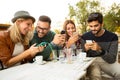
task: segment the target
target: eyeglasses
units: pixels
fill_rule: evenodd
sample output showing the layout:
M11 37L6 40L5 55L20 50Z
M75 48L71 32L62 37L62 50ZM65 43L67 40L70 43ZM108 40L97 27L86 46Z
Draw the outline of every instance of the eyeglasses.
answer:
M44 31L46 31L50 28L42 28L39 26L37 26L37 28L43 30Z

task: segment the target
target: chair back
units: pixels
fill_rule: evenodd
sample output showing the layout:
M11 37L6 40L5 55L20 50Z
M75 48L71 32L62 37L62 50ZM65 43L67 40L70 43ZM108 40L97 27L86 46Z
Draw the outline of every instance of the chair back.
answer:
M3 70L4 68L4 67L1 60L0 61L0 70Z

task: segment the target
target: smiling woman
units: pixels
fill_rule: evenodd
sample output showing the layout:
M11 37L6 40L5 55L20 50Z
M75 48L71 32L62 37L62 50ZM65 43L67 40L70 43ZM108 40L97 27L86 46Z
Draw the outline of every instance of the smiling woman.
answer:
M25 11L17 11L14 15L14 17L12 19L13 25L11 25L11 26L8 30L4 31L0 31L0 60L3 65L4 68L8 68L13 66L20 65L22 63L24 63L28 61L34 57L37 53L42 51L45 48L41 46L35 47L35 44L31 45L30 49L28 46L29 44L29 40L31 40L33 32L32 27L35 21L35 18L31 16L29 12ZM8 25L1 25L6 27Z

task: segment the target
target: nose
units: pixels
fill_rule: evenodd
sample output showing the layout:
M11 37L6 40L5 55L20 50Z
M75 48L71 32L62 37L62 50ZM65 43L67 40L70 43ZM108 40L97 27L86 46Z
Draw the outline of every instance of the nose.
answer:
M96 30L96 28L94 27L92 27L91 30Z
M43 32L43 30L41 29L39 29L39 32Z
M70 29L70 32L73 32L74 30L75 29Z
M42 33L45 31L40 27L38 25L36 28L37 32Z

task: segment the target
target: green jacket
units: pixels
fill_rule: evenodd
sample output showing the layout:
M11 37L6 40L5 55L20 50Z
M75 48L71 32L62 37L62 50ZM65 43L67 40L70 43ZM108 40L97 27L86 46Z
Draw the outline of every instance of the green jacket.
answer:
M30 46L35 43L37 44L35 45L38 45L42 42L47 42L49 44L43 51L38 53L36 56L38 55L42 55L43 56L43 60L49 60L50 53L52 52L52 49L57 49L57 45L56 45L50 41L54 40L53 39L55 35L55 33L51 31L48 32L47 35L46 34L43 38L39 38L37 32L35 30L33 38L30 42Z

